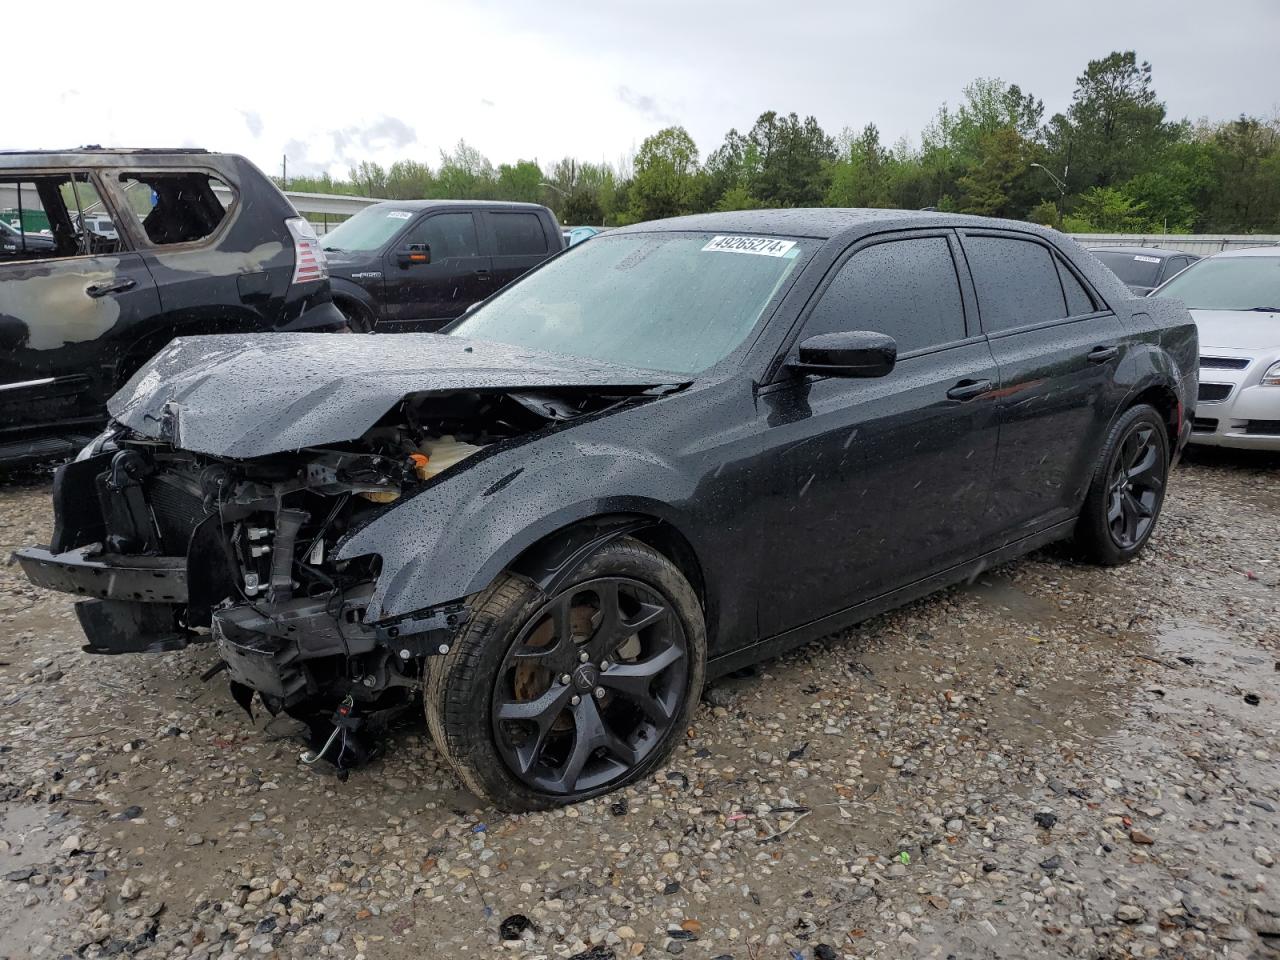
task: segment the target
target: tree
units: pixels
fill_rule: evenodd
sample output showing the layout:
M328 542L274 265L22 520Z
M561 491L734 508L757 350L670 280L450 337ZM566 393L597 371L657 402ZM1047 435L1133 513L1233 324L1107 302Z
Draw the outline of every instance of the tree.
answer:
M1067 115L1054 115L1044 134L1054 163L1068 170L1068 184L1079 191L1094 186L1114 186L1148 169L1177 137L1177 128L1165 122L1166 110L1153 89L1151 64L1137 61L1135 51L1113 52L1103 59L1090 61L1079 79Z
M402 160L392 164L387 174L385 198L394 199L421 199L430 196L434 185L434 178L428 165L414 160Z
M698 148L684 127L675 126L663 129L643 141L634 160L634 176L630 186L630 212L636 221L675 216L692 212L698 196Z
M820 205L830 182L829 166L835 158L835 144L811 115L801 121L794 112L783 117L770 110L759 117L742 146L743 163L750 195L766 206L794 207Z
M1012 217L1017 214L1013 201L1012 194L1018 180L1024 177L1028 169L1025 142L1013 126L997 127L980 137L976 147L978 156L967 173L957 181L960 191L959 208L962 212L988 216Z
M874 124L867 124L856 137L848 131L841 137L847 144L845 157L832 168L831 183L825 198L827 205L846 207L887 207L891 205L889 194L889 172L890 156L881 144L878 129Z
M1152 225L1142 204L1135 201L1120 189L1108 187L1092 187L1080 196L1076 209L1063 220L1064 230L1078 233L1101 232L1138 233L1151 231Z
M497 169L495 195L497 199L522 202L541 203L545 189L542 185L544 178L543 172L535 161L520 160L515 164L501 164Z
M361 161L358 165L350 168L349 177L358 195L375 198L386 198L388 188L386 171L377 163L368 161Z
M468 199L492 199L496 186L496 175L488 159L461 139L452 154L442 151L442 162L436 177L435 194L441 198Z

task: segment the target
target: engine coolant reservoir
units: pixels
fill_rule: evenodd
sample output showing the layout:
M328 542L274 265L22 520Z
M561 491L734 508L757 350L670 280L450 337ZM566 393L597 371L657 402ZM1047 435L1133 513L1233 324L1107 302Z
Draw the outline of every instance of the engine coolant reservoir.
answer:
M453 435L445 435L439 438L428 441L419 447L419 452L427 458L425 463L418 462L415 456L415 469L420 479L427 480L479 451L484 447L459 441Z

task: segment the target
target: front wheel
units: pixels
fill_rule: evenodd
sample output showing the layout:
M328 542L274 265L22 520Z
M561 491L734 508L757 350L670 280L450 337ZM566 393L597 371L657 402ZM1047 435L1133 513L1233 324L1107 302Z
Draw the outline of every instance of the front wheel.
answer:
M565 587L548 597L525 579L504 572L478 599L473 614L446 656L433 661L424 703L433 740L469 789L500 808L515 811L549 808L597 796L644 777L664 761L684 734L705 676L706 638L701 608L691 587L675 566L655 550L628 537L604 545L575 571Z
M1099 460L1076 529L1075 540L1088 558L1102 565L1117 565L1129 561L1142 550L1154 530L1164 499L1170 463L1168 431L1160 414L1149 405L1140 404L1125 411L1110 431Z

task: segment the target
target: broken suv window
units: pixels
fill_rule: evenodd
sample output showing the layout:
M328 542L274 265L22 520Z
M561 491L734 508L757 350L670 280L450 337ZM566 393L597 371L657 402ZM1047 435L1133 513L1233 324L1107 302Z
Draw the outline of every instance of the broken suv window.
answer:
M123 173L118 177L130 208L139 218L144 232L152 244L163 245L197 242L211 236L223 221L233 197L229 187L219 179L202 171Z
M52 175L0 178L0 263L7 262L111 254L121 249L118 233L89 175L85 173L61 173Z

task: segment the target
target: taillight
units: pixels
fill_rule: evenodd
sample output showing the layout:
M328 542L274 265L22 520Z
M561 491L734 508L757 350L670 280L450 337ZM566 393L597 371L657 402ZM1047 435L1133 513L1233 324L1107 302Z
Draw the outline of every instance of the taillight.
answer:
M286 219L286 224L293 238L295 255L295 269L292 280L293 284L306 283L326 279L328 275L326 259L315 232L311 225L302 217Z

